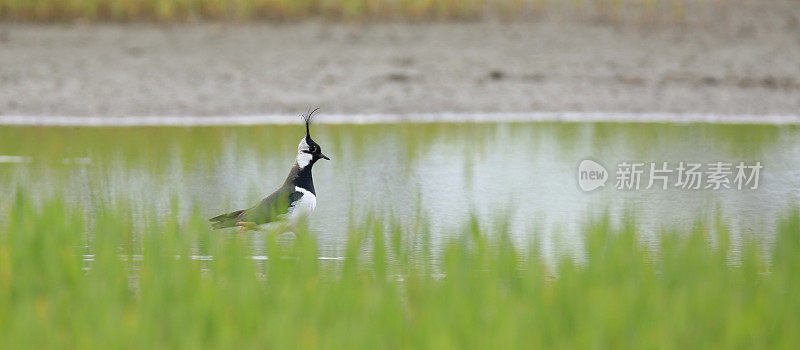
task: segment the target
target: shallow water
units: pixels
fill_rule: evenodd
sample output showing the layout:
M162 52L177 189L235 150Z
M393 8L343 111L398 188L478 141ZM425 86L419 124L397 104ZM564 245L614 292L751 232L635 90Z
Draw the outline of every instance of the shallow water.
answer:
M718 215L733 231L734 245L749 236L769 244L775 220L800 199L800 130L797 126L628 124L622 123L525 123L443 124L315 125L311 134L333 161L321 161L313 168L318 201L308 226L317 235L322 256L341 257L349 222L361 222L368 211L397 218L410 225L417 222L421 213L430 225L434 240L439 241L466 223L472 213L487 227L503 216L511 219L510 230L521 245L535 237L545 257L553 258L563 253L580 257L583 241L578 229L593 216L607 213L618 223L628 213L642 229L641 241L656 243L660 229L686 227ZM5 210L18 187L43 200L57 195L91 210L92 203L126 201L134 217L147 215L184 217L193 210L209 216L250 206L282 184L294 158L303 129L296 125L209 127L70 128L56 127L0 127L0 208ZM676 175L669 176L669 189L648 188L649 162L666 163L674 170L680 161L706 164L719 162L761 164L758 189L687 190L675 187ZM611 173L605 186L587 193L578 186L577 167L584 158L599 162ZM615 189L617 164L624 161L645 163L640 190Z

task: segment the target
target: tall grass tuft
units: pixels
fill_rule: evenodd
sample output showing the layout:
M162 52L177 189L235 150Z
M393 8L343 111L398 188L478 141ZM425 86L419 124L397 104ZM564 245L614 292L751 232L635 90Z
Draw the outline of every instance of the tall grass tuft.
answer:
M313 232L301 229L290 240L284 235L264 235L265 240L252 240L256 234L209 230L199 214L187 220L156 220L154 214L132 220L125 205L100 204L88 215L57 199L36 206L21 190L0 221L0 348L188 348L211 347L240 348L618 348L797 348L800 343L800 224L796 209L780 220L774 246L767 249L749 240L734 249L722 223L712 227L700 225L690 232L663 232L658 250L641 247L634 222L615 227L604 219L585 226L586 260L561 259L554 270L546 266L537 249L517 246L502 225L488 233L474 221L434 255L423 225L412 230L374 220L352 226L343 260L319 260ZM253 261L253 245L263 245L267 261Z

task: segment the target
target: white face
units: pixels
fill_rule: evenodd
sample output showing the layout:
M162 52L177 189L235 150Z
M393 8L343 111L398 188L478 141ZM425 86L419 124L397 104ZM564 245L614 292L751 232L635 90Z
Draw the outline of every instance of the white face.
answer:
M306 153L303 151L308 151L309 147L304 136L300 141L298 148L298 153L296 159L297 163L300 168L304 168L306 166L311 162L313 157L312 154Z

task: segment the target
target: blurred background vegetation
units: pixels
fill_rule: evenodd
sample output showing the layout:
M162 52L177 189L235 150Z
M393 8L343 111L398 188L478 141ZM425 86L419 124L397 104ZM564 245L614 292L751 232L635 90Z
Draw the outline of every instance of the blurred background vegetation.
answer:
M64 21L77 20L100 21L190 21L211 20L215 21L292 20L311 18L362 20L386 19L423 20L472 20L490 17L512 18L536 16L549 12L579 12L610 19L633 16L642 18L665 17L676 19L683 18L688 8L705 9L725 5L725 0L234 0L230 1L218 0L0 0L0 18L21 21Z

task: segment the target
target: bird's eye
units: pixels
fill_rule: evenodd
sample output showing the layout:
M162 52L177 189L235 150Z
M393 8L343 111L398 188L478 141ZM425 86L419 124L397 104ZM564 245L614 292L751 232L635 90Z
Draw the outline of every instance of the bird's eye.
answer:
M311 146L310 148L309 146L309 151L313 153L314 153L318 150L317 149L315 146Z

